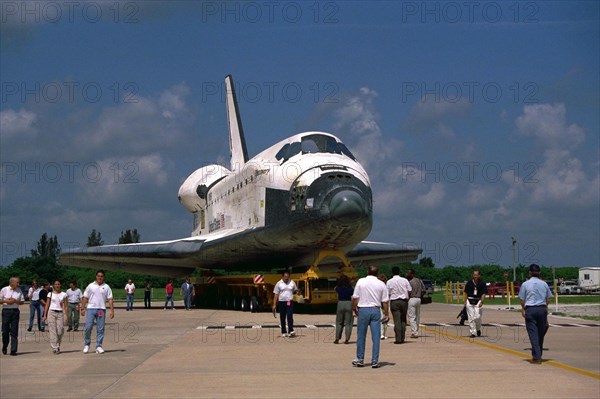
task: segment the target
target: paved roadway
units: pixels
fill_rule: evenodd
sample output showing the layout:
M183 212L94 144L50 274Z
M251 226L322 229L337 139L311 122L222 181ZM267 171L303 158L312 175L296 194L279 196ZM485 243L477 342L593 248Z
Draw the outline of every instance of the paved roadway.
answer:
M457 324L458 305L432 304L422 306L423 336L402 345L393 345L393 326L388 329L389 339L382 342L380 360L383 368L352 368L351 361L355 356L355 331L350 345L334 345L333 315L296 315L298 338L280 338L276 321L270 313L255 314L218 310L145 310L138 307L132 313L118 307L115 318L108 325L104 344L105 354L82 354L82 331L65 333L61 355L53 355L46 335L26 332L27 307L22 305L19 356L0 356L0 398L185 398L189 397L246 398L372 398L596 398L600 397L600 325L596 322L565 318L550 317L551 328L546 339L544 356L547 360L541 365L529 364L530 349L520 313L485 308L483 337L468 339L468 329ZM366 361L371 356L368 342Z

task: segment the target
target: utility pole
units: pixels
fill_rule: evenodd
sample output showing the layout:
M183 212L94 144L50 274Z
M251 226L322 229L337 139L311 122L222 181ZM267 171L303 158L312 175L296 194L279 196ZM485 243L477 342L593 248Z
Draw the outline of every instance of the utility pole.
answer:
M517 242L517 240L513 237L511 237L512 243L512 249L513 267L513 282L516 282L516 263L515 258L516 260L515 251L515 246Z

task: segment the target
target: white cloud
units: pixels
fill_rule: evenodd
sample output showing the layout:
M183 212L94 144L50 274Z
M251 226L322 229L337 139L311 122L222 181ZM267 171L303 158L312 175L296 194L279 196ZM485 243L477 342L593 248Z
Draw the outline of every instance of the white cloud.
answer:
M535 183L524 186L528 189L531 201L535 204L559 204L564 207L598 204L599 198L598 173L594 176L587 176L583 162L573 153L585 140L585 134L583 129L575 124L567 125L566 108L564 104L535 104L524 107L523 114L516 119L515 123L520 133L524 135L533 137L541 148L543 156L534 176Z
M369 173L388 167L390 158L394 156L402 146L402 141L383 137L378 121L379 116L375 110L374 100L378 97L377 91L362 86L357 94L351 96L342 102L342 106L333 112L335 121L334 129L350 136L347 143L359 161Z
M162 116L166 118L172 119L189 112L186 102L186 98L190 92L189 88L185 83L181 83L166 90L161 94L158 102L159 106L162 111Z
M564 104L561 103L557 104L540 104L528 105L524 107L523 114L516 119L516 125L520 133L524 135L532 136L536 139L543 145L549 147L562 147L573 148L582 143L585 139L585 134L582 128L575 124L567 125L566 118L566 108Z
M0 134L3 140L18 136L25 135L30 137L36 134L35 124L37 117L35 113L24 109L17 111L11 109L0 111Z
M139 206L150 198L162 199L164 188L168 181L168 169L160 154L151 154L139 157L108 158L94 164L95 166L89 170L85 177L77 180L78 192L78 202L86 208L98 209L115 208L135 208Z
M436 208L442 205L445 197L445 187L441 184L432 184L429 190L426 194L422 195L416 197L416 205L425 208L429 209Z
M180 141L184 134L185 128L189 126L193 118L185 100L190 90L185 84L181 83L165 90L157 99L146 97L137 97L133 101L105 109L91 129L78 137L77 145L90 151L99 148L126 153L144 154L165 149L170 146L181 144Z

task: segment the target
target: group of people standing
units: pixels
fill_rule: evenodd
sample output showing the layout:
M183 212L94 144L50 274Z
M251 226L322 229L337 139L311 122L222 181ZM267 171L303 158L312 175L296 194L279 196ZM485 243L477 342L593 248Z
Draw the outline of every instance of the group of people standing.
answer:
M371 329L372 347L371 368L379 368L380 339L385 339L385 331L390 311L394 320L395 344L405 343L407 317L410 324L412 338L418 338L419 334L420 312L421 300L425 292L425 288L421 280L416 277L413 269L408 269L407 278L400 277L399 267L392 268L393 277L387 281L384 275L378 275L377 266L370 266L366 277L359 279L353 290L348 277L342 276L336 288L338 295L338 306L336 318L336 336L334 343L339 343L344 329L346 333L344 342L349 344L353 323L353 316L357 316L357 340L356 359L351 362L356 367L364 367L365 347L367 329ZM553 295L549 287L544 281L539 279L541 268L533 263L529 269L530 279L521 286L519 294L522 311L532 348L532 364L541 364L544 338L548 328L547 307ZM480 277L480 271L474 270L472 279L467 282L464 289L465 306L469 322L470 339L481 336L481 323L482 309L487 291L487 286Z
M82 294L75 281L70 282L69 289L64 292L61 290L62 285L60 280L55 280L50 289L48 281L41 286L36 280L32 280L32 286L28 289L27 297L30 302L30 312L28 332L32 331L34 321L37 315L37 320L38 330L43 332L48 329L52 349L54 353L59 353L65 323L68 327L67 331L78 331L79 327L80 309L80 305Z
M32 280L32 285L25 296L20 288L20 277L10 277L9 285L0 291L0 304L2 304L2 353L7 354L10 345L10 355L16 355L18 350L18 331L20 316L19 305L23 304L26 298L30 300L30 312L28 332L32 331L34 321L37 315L37 325L40 332L48 331L50 343L53 353L59 354L61 344L65 329L65 323L68 327L67 331L79 331L80 315L85 318L84 342L83 353L89 353L91 344L91 335L95 324L96 328L96 342L95 353L104 354L103 343L106 318L114 318L113 294L110 286L104 282L105 274L104 270L98 270L95 275L95 281L89 284L83 292L77 287L76 281L70 282L68 290L62 292L62 284L60 280L55 280L50 288L49 282L41 286L36 280ZM195 293L194 287L189 278L181 286L180 293L183 297L186 310L191 310ZM136 289L134 282L130 278L124 288L126 296L126 311L133 311L134 296ZM151 308L151 283L147 281L144 288L145 308ZM173 288L172 279L166 287L167 300L172 302ZM107 306L109 310L107 315Z
M370 265L367 276L358 280L351 296L351 307L353 316L357 317L357 342L356 359L351 363L356 367L364 367L365 349L367 330L371 329L372 347L371 368L379 368L380 340L386 338L384 331L391 312L394 322L395 344L404 344L406 335L407 317L411 327L411 338L417 338L419 334L420 311L421 299L425 293L425 288L421 280L416 277L413 269L408 269L407 278L400 276L400 267L392 267L392 278L388 280L383 276L378 274L378 268ZM338 343L341 336L342 324L346 330L346 344L350 337L353 320L345 320L347 314L340 309L347 308L347 304L338 305L338 312L344 316L337 316L336 329L336 339L333 343ZM337 286L335 290L339 293L343 291Z
M85 317L84 347L83 352L88 354L91 343L91 334L95 323L96 327L96 353L104 353L103 342L107 303L110 309L109 318L114 318L113 298L111 289L104 281L104 271L97 270L95 281L88 285L83 293L77 286L76 282L71 282L70 287L66 292L62 292L62 285L60 280L55 280L50 290L48 282L41 288L35 279L27 294L30 304L30 316L28 332L32 330L34 318L38 315L38 328L41 332L48 331L51 347L54 354L60 354L60 347L64 333L64 324L68 325L67 331L79 331L79 315ZM10 354L16 356L18 349L18 331L20 316L19 305L24 304L25 296L19 287L21 278L15 276L10 278L9 285L0 291L0 302L3 306L2 313L2 353L7 354L9 342L10 344Z
M336 315L336 336L334 343L338 345L345 331L345 344L349 344L355 316L357 319L357 340L356 359L351 362L356 367L364 367L365 349L367 330L371 329L372 347L371 368L379 368L380 340L386 338L381 326L386 325L391 311L394 322L395 344L405 343L407 317L410 324L412 338L418 338L421 300L425 293L425 288L413 269L409 269L406 278L400 276L400 268L392 267L392 278L384 282L385 276L378 275L378 267L370 266L366 277L359 279L353 289L350 279L346 275L341 276L335 289L338 295L338 303ZM59 355L65 322L68 326L67 331L78 331L80 313L85 319L84 345L83 354L90 351L92 327L96 324L96 353L104 354L103 343L107 304L110 310L109 318L114 318L114 311L112 290L104 281L105 271L97 270L95 281L88 285L83 294L74 280L66 292L61 291L61 281L55 280L51 290L47 282L42 288L35 279L27 294L30 304L30 315L28 331L32 331L35 314L38 319L38 329L43 332L48 329L52 352ZM544 338L548 329L547 306L553 296L547 284L538 278L542 269L535 263L529 267L530 279L521 285L519 295L522 311L532 348L532 363L541 364ZM0 290L0 302L2 306L2 353L7 355L10 342L10 355L17 355L18 346L19 306L24 303L25 297L19 288L20 278L15 276L10 278L9 285ZM465 284L464 295L471 339L481 335L481 318L483 305L487 291L486 284L481 280L479 270L474 270L472 279ZM279 309L282 336L295 336L293 321L293 296L298 289L287 271L274 288L273 312ZM187 311L191 308L195 290L187 278L180 291ZM131 278L125 287L128 311L133 309L133 297L136 288ZM166 287L167 300L172 304L173 284L172 279ZM150 291L151 287L147 282L144 291ZM148 298L146 305L151 306Z
M189 278L186 278L185 281L180 288L180 294L183 298L185 310L191 310L193 306L193 300L195 296L195 289ZM136 287L131 278L130 278L124 288L126 296L126 311L133 311L133 306ZM173 296L174 294L174 281L170 279L165 287L165 300L164 309L166 310L170 302L170 309L175 309ZM148 279L144 286L144 309L151 309L152 284Z

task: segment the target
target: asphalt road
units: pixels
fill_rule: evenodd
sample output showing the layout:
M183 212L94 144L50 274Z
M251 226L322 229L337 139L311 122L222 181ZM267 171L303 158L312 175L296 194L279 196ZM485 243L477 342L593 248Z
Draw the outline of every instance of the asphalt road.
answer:
M19 356L0 356L0 398L178 398L205 397L228 398L305 398L309 397L350 398L578 398L600 398L600 323L567 318L550 317L551 327L546 339L543 365L530 364L530 346L520 313L486 308L483 315L484 326L482 337L470 340L467 327L457 325L458 305L432 304L422 306L422 336L403 345L393 345L393 326L388 329L389 339L381 342L380 369L354 368L351 363L355 356L355 329L350 345L334 345L333 315L295 315L298 338L281 338L276 320L271 313L254 314L231 311L205 309L189 311L181 310L137 309L131 312L118 308L114 319L108 323L103 354L83 354L82 331L65 333L60 355L52 355L47 335L38 332L26 333L28 309L22 305ZM367 339L366 361L370 360L371 346Z

